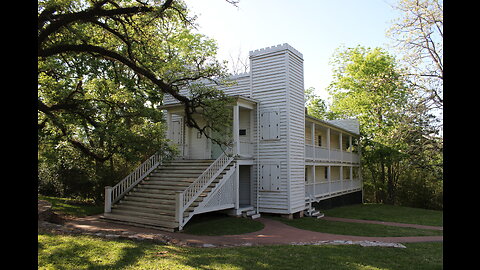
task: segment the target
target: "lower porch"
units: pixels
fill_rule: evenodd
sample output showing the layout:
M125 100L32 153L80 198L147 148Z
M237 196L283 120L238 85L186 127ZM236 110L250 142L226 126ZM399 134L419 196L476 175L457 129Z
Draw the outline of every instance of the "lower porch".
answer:
M360 170L359 166L353 166L322 164L324 165L307 165L305 168L305 197L315 201L317 201L333 197L362 190L362 183L360 175Z

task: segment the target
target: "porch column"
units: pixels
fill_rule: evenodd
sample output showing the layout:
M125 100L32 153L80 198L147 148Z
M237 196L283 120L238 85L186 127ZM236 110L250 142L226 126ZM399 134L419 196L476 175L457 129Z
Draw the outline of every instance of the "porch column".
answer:
M339 175L341 186L342 191L346 189L345 188L343 176L343 166L340 166L339 169L340 169L339 171Z
M167 139L171 140L173 139L172 132L172 115L167 109L166 114L167 130Z
M237 105L233 106L233 133L234 147L233 151L234 155L236 155L240 154L240 150L239 131L239 107L240 106Z
M235 163L235 197L235 209L238 210L239 208L239 167L238 163Z
M343 136L341 132L339 132L339 146L340 150L339 148L340 152L340 161L343 162Z
M327 177L329 185L328 186L328 191L330 195L331 191L331 166L328 166L327 169Z
M313 193L315 197L316 193L316 169L315 162L314 165L313 165L311 170L312 170L313 186Z
M331 143L330 141L331 129L329 128L327 128L327 132L326 136L327 144L326 146L328 150L329 158L330 160L331 156L330 158Z
M350 152L354 153L353 152L352 141L352 137L353 136L349 135L349 146Z
M313 147L313 151L312 156L313 161L315 161L316 160L315 151L316 153L315 148L315 124L316 123L312 122L311 135L311 143Z

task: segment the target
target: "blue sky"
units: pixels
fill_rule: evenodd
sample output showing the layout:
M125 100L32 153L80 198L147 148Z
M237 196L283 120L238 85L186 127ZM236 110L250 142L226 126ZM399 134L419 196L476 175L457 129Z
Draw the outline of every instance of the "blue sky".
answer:
M248 51L284 43L288 43L302 53L304 57L305 88L315 87L317 93L323 98L327 97L325 89L331 81L332 67L328 63L337 48L341 46L352 47L359 45L370 47L382 47L388 50L389 41L385 34L396 14L391 5L396 1L390 0L241 0L237 8L223 0L186 0L187 4L194 14L198 16L199 32L217 40L219 47L219 59L228 60L239 55L244 58L248 56Z

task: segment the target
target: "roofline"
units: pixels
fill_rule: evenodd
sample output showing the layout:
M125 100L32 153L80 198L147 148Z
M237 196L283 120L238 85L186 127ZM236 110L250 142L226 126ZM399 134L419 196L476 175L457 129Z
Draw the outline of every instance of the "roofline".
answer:
M255 105L259 103L259 101L254 99L250 98L240 95L234 95L229 97L233 97L235 100L236 101L241 100ZM164 110L162 109L174 108L179 106L183 106L183 104L181 102L177 102L175 103L164 105L159 106L158 108Z
M312 116L307 114L305 114L305 117L315 121L319 122L324 125L331 127L332 127L341 131L349 134L355 136L360 137L360 134L355 133L333 124L326 121Z

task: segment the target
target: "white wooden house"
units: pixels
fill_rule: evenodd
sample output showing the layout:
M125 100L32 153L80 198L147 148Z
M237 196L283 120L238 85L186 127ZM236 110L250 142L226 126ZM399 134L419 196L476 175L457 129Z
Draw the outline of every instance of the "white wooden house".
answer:
M232 77L237 83L232 86L220 86L222 90L236 99L231 107L233 118L233 148L225 152L217 145L194 129L184 125L182 105L170 96L163 101L169 129L167 136L178 147L180 154L173 162L162 162L161 155L154 155L131 174L114 187L105 187L105 219L170 230L181 229L193 215L212 211L227 210L236 215L245 214L255 217L262 213L274 213L286 215L318 215L311 206L312 202L356 192L362 192L362 183L359 165L359 126L356 120L325 121L306 115L304 101L303 55L287 43L250 52L250 72Z

